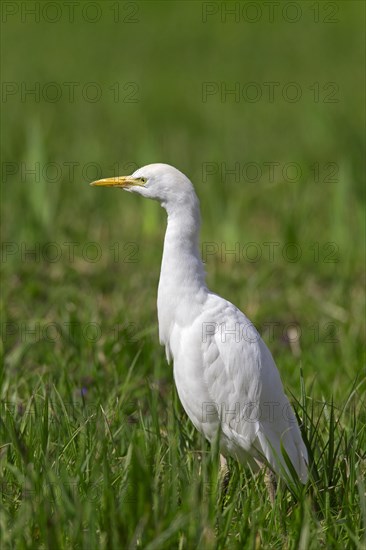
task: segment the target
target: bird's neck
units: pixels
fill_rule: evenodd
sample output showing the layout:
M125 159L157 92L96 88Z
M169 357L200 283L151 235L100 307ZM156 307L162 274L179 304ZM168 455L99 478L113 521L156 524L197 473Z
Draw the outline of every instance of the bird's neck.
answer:
M194 318L199 314L201 305L204 301L208 292L205 283L205 273L199 250L200 211L198 199L194 195L188 204L177 204L171 207L165 206L168 216L158 293L158 307L160 338L161 342L165 343L169 340L172 323L184 324L193 322Z
M167 291L172 292L180 297L188 297L195 294L205 286L205 273L199 250L200 211L198 199L194 195L188 204L182 204L175 205L171 209L167 205L168 220L164 243L164 247L160 279L159 290L165 294Z

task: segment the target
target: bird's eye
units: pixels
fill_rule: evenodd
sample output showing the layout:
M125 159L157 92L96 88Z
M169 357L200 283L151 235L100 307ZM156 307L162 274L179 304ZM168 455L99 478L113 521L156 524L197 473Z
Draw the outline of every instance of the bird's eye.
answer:
M148 178L142 177L141 176L140 180L142 183L146 183L147 179Z

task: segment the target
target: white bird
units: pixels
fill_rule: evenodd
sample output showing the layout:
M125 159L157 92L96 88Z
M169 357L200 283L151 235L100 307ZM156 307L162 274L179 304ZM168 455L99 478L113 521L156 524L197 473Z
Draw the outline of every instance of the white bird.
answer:
M91 185L121 188L158 201L166 211L168 217L157 299L160 343L165 347L168 362L173 361L174 378L180 400L193 425L212 443L219 437L220 451L224 456L234 457L240 462L266 466L289 482L294 478L281 449L285 450L301 482L306 483L308 475L308 455L292 408L285 394L278 370L269 350L248 318L233 304L209 290L205 283L205 273L199 250L200 211L198 198L189 179L174 167L164 164L150 164L139 169L130 176L114 177L95 181Z

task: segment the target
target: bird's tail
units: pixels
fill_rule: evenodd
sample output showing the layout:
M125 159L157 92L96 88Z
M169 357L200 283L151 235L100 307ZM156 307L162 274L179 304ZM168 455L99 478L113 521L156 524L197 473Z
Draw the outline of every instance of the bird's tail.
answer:
M281 477L285 478L285 482L294 478L292 468L295 472L302 484L305 484L308 479L308 454L296 421L294 425L288 427L286 431L281 434L273 433L268 425L262 425L257 435L260 451L273 470ZM293 467L289 469L288 459Z

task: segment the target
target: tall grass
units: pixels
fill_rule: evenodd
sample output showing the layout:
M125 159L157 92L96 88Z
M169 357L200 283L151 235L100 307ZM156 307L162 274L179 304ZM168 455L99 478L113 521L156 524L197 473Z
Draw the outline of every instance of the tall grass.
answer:
M299 2L303 15L299 23L289 24L280 14L274 22L222 21L220 13L203 23L201 2L139 2L136 24L113 24L111 4L102 2L103 18L93 25L76 15L74 22L21 21L20 13L3 20L2 35L6 48L2 58L3 80L18 85L18 93L3 97L2 138L2 196L3 246L1 311L2 335L0 460L2 492L0 516L1 540L3 548L300 548L363 548L365 544L365 411L363 250L364 238L363 134L360 122L365 93L359 79L363 65L363 4L356 2L338 2L338 23L323 23L325 3L319 3L320 23L312 19L317 3ZM281 486L273 509L268 501L262 477L231 461L227 492L220 488L217 453L194 430L178 402L171 370L157 341L156 294L166 216L158 205L117 191L92 190L87 184L96 177L131 172L134 167L157 161L172 163L190 176L200 197L202 214L202 249L210 287L239 306L253 320L272 351L298 415L311 460L311 479L304 490L292 492ZM203 101L203 83L241 84L270 82L297 82L304 94L298 103L261 100L257 102L222 100L220 93ZM20 94L22 85L44 87L55 81L64 92L57 103ZM116 83L137 85L137 102L116 101L110 87ZM103 93L98 102L86 101L81 92L87 82L97 82ZM338 84L337 102L326 103L323 86L330 82ZM301 176L290 182L283 168L292 163L301 167ZM261 176L256 182L245 176L247 162L260 168ZM67 99L66 82L77 82L75 101ZM288 245L300 253L295 262L286 255ZM273 179L268 172L270 162L279 163ZM319 85L320 101L314 101L315 83ZM227 172L239 164L239 178Z
M65 375L65 386L48 385L41 379L28 400L18 400L14 389L12 402L3 403L1 460L3 472L2 540L9 548L16 542L17 548L40 547L103 547L117 546L151 548L194 547L212 548L274 546L293 548L345 547L361 549L365 541L365 437L364 404L359 398L364 386L351 387L341 409L332 403L318 402L313 395L302 394L302 402L295 403L309 452L311 467L310 480L299 501L285 486L281 484L273 509L267 497L262 474L253 475L234 461L228 461L231 474L227 490L223 492L219 477L217 452L203 441L188 421L179 404L175 392L152 387L152 380L146 380L140 398L131 401L131 388L129 384L112 389L100 388L100 398L90 403L87 394L76 400Z

